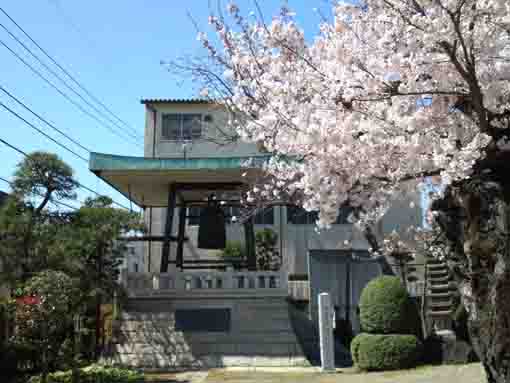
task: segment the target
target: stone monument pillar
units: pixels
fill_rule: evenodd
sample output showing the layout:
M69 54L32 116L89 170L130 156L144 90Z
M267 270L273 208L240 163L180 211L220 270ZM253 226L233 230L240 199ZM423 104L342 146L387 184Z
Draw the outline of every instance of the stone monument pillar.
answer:
M331 302L331 296L327 293L320 293L318 299L319 313L319 329L320 343L321 365L321 370L324 372L335 372L334 353L333 328L333 308Z

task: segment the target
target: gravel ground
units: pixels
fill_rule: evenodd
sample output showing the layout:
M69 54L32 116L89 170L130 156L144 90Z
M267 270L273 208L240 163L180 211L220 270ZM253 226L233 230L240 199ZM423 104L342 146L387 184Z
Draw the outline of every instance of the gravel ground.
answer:
M476 383L485 382L485 376L481 365L476 363L465 365L426 366L410 370L384 372L360 373L354 369L338 369L336 373L324 374L313 368L290 369L292 368L258 368L254 369L240 368L234 368L216 369L208 371L187 372L171 374L148 375L147 379L155 382L166 383L311 383L432 383Z

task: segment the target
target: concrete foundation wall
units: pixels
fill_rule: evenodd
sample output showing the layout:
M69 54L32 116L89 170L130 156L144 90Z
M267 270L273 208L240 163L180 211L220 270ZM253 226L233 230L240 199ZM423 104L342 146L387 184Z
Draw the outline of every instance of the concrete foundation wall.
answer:
M117 365L141 368L148 370L168 370L184 368L197 368L231 366L302 366L308 364L294 332L289 315L289 307L284 298L269 298L265 298L177 299L130 299L114 332L114 342L105 358L107 362ZM196 309L223 308L230 309L231 323L229 331L223 332L184 332L175 330L175 311L181 309Z

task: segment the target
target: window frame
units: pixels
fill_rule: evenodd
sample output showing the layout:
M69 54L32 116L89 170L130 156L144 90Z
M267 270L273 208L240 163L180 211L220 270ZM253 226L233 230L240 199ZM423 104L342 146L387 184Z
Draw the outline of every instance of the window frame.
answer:
M202 139L203 135L205 121L204 120L204 113L161 113L161 120L160 139L161 141L170 142L193 141ZM179 125L179 135L175 138L170 137L165 135L165 119L169 117L169 116L178 117ZM185 117L187 116L200 117L200 135L196 136L193 135L193 124L190 125L189 137L184 135Z

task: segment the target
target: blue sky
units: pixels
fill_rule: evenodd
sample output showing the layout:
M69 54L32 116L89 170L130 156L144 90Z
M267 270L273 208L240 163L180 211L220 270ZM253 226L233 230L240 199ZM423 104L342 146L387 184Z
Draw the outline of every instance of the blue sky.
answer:
M144 109L140 102L140 98L177 98L194 96L189 83L181 83L160 65L160 60L170 60L186 55L200 54L202 50L196 40L196 32L189 18L187 12L206 30L210 3L216 4L217 0L153 0L149 1L117 0L94 0L82 1L60 0L5 0L0 6L45 49L58 62L81 82L88 90L137 131L139 135L143 135ZM67 101L20 62L0 44L0 85L80 143L93 151L129 155L143 155L142 148L119 138ZM87 165L30 128L0 107L0 137L27 152L38 150L55 152L74 168L79 181L100 193L110 196L119 202L128 205L126 200L88 171ZM297 13L297 20L311 38L317 29L319 17L312 9L317 6L327 14L330 10L327 0L289 0L289 4ZM79 103L84 104L53 77L0 28L0 39ZM56 134L0 92L0 101L72 149L88 158L87 153ZM10 179L21 156L0 143L0 177ZM0 22L42 58L43 54L12 24L6 16L0 13ZM267 21L279 9L280 0L259 0ZM252 0L242 0L237 2L246 13L254 9ZM82 200L91 193L80 190L78 199ZM8 185L0 181L0 190L9 191ZM47 58L48 65L57 70ZM85 105L94 114L98 114Z

